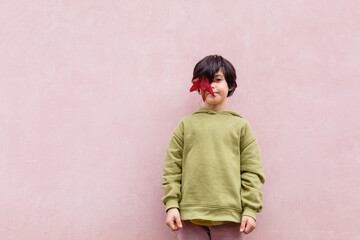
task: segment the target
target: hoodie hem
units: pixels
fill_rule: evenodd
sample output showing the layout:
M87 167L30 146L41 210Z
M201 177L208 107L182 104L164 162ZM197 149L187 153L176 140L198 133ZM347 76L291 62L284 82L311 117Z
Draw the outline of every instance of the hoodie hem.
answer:
M214 221L229 221L239 223L241 222L241 210L238 210L226 208L218 208L202 206L191 206L182 207L180 204L180 212L181 220L185 220L198 219Z

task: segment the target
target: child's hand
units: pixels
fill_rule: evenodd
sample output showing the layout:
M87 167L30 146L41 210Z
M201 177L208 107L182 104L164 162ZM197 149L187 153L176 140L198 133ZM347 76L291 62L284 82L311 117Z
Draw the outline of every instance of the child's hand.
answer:
M249 216L244 216L246 215L242 216L241 224L240 228L240 232L243 232L247 234L251 232L255 229L256 225L256 220Z
M183 227L182 226L179 210L176 208L171 208L167 211L166 224L172 229L170 230L176 231Z

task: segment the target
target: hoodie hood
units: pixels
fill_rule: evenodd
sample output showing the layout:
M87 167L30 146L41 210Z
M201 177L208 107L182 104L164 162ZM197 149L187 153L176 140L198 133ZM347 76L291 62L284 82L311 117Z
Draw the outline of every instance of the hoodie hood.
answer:
M238 113L234 111L230 110L226 110L216 111L203 107L200 108L192 114L194 115L195 114L208 114L213 115L220 114L227 115L231 115L242 118L242 116Z

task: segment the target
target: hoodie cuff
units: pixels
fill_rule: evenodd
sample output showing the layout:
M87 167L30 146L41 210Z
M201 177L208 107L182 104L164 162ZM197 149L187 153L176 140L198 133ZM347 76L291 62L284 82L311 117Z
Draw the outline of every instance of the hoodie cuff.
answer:
M242 214L242 216L247 215L245 216L249 216L252 217L256 222L256 211L253 210L249 208L245 208Z
M179 208L179 204L177 199L171 199L167 201L166 204L166 211L167 213L168 209L176 207L177 208Z

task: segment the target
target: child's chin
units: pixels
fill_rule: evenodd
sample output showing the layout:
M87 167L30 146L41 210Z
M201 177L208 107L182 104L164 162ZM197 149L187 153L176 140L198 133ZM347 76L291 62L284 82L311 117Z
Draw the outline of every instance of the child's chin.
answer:
M207 97L206 102L208 102L208 103L213 105L218 103L218 101L217 100L213 98L211 99L212 98L208 98Z
M213 101L217 99L217 95L214 96L210 95L209 94L208 98Z

